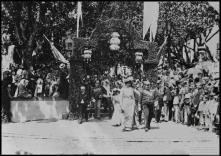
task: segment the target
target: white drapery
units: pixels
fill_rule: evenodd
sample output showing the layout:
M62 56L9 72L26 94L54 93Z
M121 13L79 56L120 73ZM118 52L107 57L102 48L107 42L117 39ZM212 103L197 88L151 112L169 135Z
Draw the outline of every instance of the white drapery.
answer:
M143 20L143 39L144 39L147 32L150 27L150 36L147 36L151 39L149 40L152 41L154 41L157 30L157 24L159 13L159 2L144 2ZM153 36L153 40L152 39Z

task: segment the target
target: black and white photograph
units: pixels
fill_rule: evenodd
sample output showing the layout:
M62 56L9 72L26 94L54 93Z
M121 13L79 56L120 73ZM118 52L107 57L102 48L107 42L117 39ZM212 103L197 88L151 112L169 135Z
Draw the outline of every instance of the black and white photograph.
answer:
M123 155L131 154L144 155L220 155L220 55L220 1L34 1L6 1L1 1L1 155L98 155L102 154Z

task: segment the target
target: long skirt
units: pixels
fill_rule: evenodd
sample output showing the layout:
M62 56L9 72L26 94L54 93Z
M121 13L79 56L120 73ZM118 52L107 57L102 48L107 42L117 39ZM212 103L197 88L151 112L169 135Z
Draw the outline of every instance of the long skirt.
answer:
M134 99L124 98L123 101L122 105L123 111L123 124L124 128L127 128L132 129L133 123L134 112L135 106L135 101Z
M121 125L122 121L122 115L121 108L119 103L114 103L114 110L113 115L111 121L112 125Z

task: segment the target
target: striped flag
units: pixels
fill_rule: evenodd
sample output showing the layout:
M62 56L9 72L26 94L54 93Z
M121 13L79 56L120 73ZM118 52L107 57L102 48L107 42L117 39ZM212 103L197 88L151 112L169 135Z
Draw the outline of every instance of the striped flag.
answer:
M166 50L163 49L165 48L167 43L168 37L166 37L162 45L161 45L157 54L157 60L160 60L161 56L165 54L162 53Z
M52 52L55 58L56 59L64 63L68 64L70 62L64 58L64 57L58 50L50 40L44 35L44 36L49 43L51 47Z

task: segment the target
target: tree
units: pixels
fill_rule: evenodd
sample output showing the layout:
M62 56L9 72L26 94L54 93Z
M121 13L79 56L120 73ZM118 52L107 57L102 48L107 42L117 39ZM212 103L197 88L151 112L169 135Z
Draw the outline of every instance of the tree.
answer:
M170 44L167 51L168 53L168 57L169 61L174 61L179 63L187 67L191 67L193 64L189 61L188 54L187 57L187 62L184 61L182 54L184 47L187 53L187 47L185 46L187 41L194 38L195 44L199 45L203 44L203 36L206 40L211 31L212 27L219 22L219 14L211 7L209 7L208 2L197 1L193 2L160 2L159 27L157 37L156 37L159 44L163 43L163 38L169 35L171 40L168 40L168 44ZM172 52L175 57L173 59L169 58ZM170 62L170 66L174 63ZM197 38L200 40L197 42ZM209 51L207 51L210 55ZM193 50L196 51L196 49Z
M50 38L52 37L52 31L53 33L54 41L58 46L61 41L61 37L60 36L65 34L66 30L70 29L70 25L77 22L68 18L67 14L76 6L76 2L48 2L41 1L43 2L31 1L20 1L16 2L8 1L1 2L2 7L1 11L2 25L6 25L9 29L9 33L11 34L12 38L12 44L14 44L18 47L22 54L22 59L26 65L30 64L32 53L35 48L39 48L42 46L39 41L42 40L42 34L44 34Z

